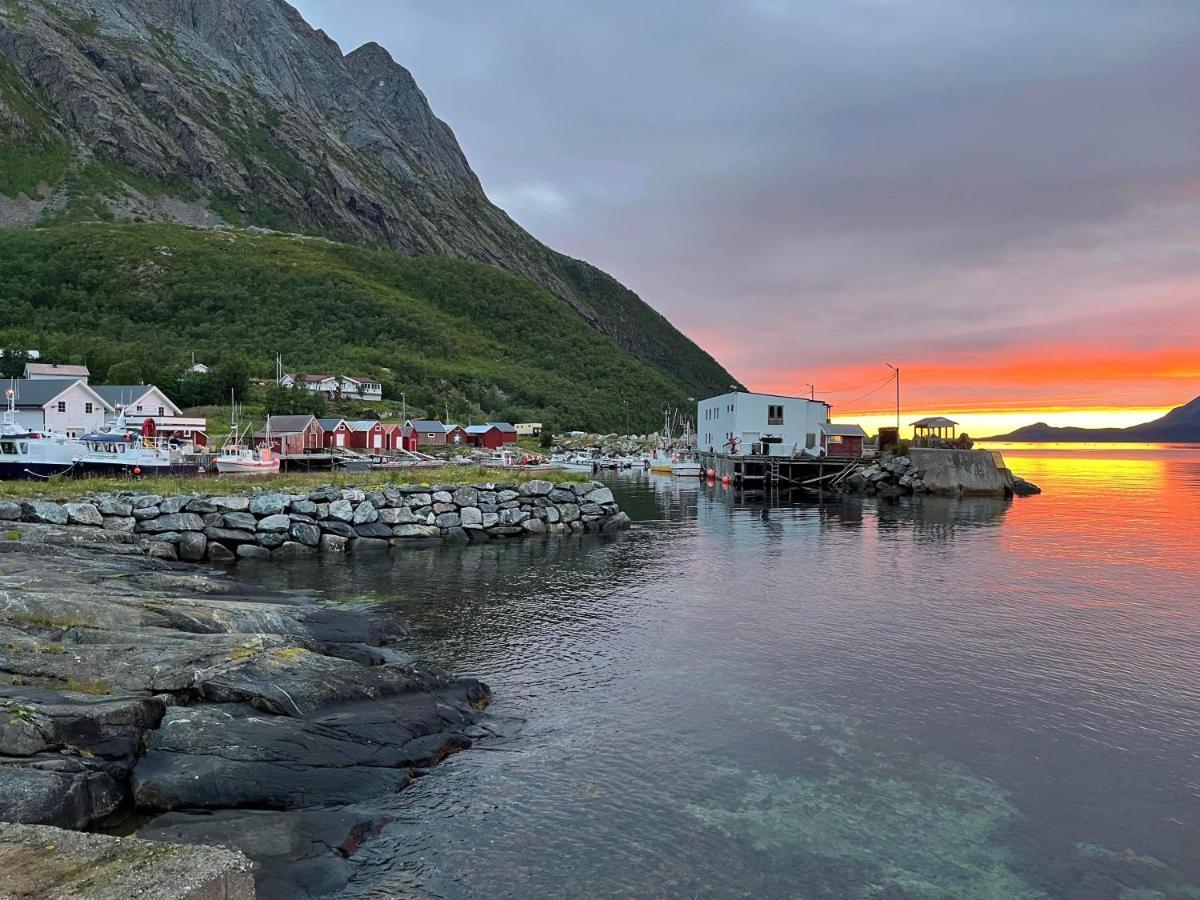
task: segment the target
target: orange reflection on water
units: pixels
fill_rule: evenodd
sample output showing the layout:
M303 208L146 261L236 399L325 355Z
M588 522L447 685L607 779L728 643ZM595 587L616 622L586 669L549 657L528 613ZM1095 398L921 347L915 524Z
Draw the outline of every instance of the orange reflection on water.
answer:
M1200 577L1200 541L1196 537L1200 524L1200 446L1139 444L994 444L987 447L1001 450L1009 469L1044 488L1041 496L1016 500L1006 519L1003 538L1017 557L1045 564L1067 563L1075 567L1095 567L1097 577L1111 579L1112 565L1147 567ZM1124 595L1113 602L1128 602Z

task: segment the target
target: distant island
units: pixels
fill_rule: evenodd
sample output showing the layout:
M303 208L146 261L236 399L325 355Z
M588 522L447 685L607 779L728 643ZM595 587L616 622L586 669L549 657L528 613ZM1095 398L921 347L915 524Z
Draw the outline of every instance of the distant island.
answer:
M1067 442L1200 442L1200 396L1188 403L1174 409L1162 417L1149 422L1123 428L1103 428L1057 427L1040 422L1019 428L1009 433L981 439L986 441Z

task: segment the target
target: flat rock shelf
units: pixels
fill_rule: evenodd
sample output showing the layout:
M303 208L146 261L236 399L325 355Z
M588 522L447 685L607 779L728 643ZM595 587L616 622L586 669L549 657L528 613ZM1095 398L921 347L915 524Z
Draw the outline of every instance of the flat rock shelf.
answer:
M22 524L50 526L80 535L80 539L134 544L151 557L192 562L232 563L240 559L290 559L317 554L366 553L420 543L488 540L515 537L561 536L585 532L612 532L628 527L630 520L619 508L610 489L598 482L554 482L534 479L520 484L492 483L353 489L325 487L299 494L252 491L226 494L165 496L134 492L85 496L63 503L41 499L0 501L0 533L20 539Z
M375 605L321 601L308 594L247 587L220 570L157 559L99 526L75 529L32 523L19 526L28 534L0 545L0 822L84 830L127 831L169 843L219 845L243 851L264 870L256 873L271 883L274 860L322 890L342 884L348 858L377 825L377 814L357 811L356 804L400 790L440 761L487 733L477 722L490 699L489 687L471 678L455 678L415 663L405 648L407 622ZM350 506L350 520L368 503L375 514L409 508L338 496L329 501L263 496L241 512L263 522L302 502ZM103 517L150 507L128 499L88 502ZM214 515L172 508L164 498L156 518ZM38 533L75 535L67 542L40 541ZM96 865L115 872L103 847ZM291 886L276 887L273 896L295 895ZM9 855L29 849L18 839Z

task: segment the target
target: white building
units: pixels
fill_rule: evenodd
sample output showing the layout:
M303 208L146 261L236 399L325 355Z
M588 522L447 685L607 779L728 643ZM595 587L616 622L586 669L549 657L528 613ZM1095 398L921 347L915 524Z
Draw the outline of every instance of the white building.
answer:
M541 435L543 428L542 423L516 423L514 426L518 436L533 437L537 437Z
M698 449L703 452L747 455L752 453L754 445L761 444L760 452L770 456L819 455L823 453L825 434L823 427L829 423L830 406L824 402L788 396L739 392L728 393L699 401L697 412Z
M44 432L51 431L74 437L99 429L105 424L106 417L114 412L113 407L82 379L41 379L15 379L4 388L14 390L17 424L32 431Z
M24 378L29 380L52 379L61 379L65 378L82 380L86 384L90 377L90 371L86 365L63 365L52 363L40 363L30 362L25 365L24 372Z
M127 418L140 420L146 417L179 417L183 411L156 385L102 385L94 386L94 390L102 396L109 405L115 409L118 405L124 408Z
M357 399L367 401L382 401L382 384L376 379L363 376L357 377L317 374L300 376L295 374L284 374L278 383L284 388L301 387L313 392L321 392L335 398Z

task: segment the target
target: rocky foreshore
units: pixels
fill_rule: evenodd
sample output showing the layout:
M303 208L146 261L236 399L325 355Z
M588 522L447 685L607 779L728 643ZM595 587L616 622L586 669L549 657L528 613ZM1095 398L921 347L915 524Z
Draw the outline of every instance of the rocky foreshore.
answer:
M631 523L620 509L610 489L598 482L562 482L534 480L522 483L353 488L324 487L302 493L250 491L219 495L203 494L167 496L146 492L88 495L64 503L46 499L0 500L0 530L20 531L17 522L86 529L123 537L156 559L231 563L241 558L288 559L323 553L365 553L413 543L465 541L620 530Z
M31 522L22 537L0 542L0 821L99 830L139 821L141 837L230 846L267 865L264 876L278 896L318 895L343 880L348 857L378 823L377 814L356 812L354 804L399 790L448 754L467 748L482 731L474 722L491 695L480 681L451 678L415 664L403 647L406 624L370 605L318 602L308 595L266 592L239 584L222 572L156 559L99 525L71 531ZM256 522L276 513L278 498L257 505ZM161 510L155 518L215 514ZM52 530L60 541L40 542ZM272 870L275 861L292 876Z
M998 464L995 457L987 451L914 449L911 456L900 453L887 452L871 463L853 472L839 484L841 492L883 498L931 493L947 495L988 494L999 496L1028 496L1041 493L1041 489Z

